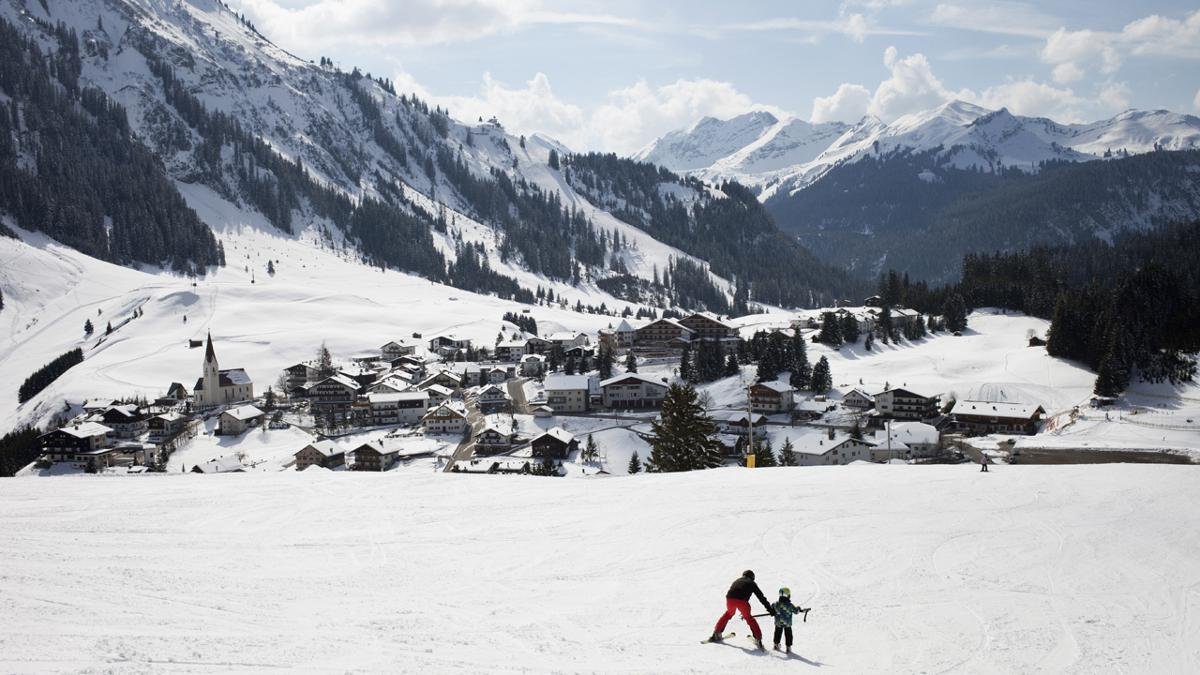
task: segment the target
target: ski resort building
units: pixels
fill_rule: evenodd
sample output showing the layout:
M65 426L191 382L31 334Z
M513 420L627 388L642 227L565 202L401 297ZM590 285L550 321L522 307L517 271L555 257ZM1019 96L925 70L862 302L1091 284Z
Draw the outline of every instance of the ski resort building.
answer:
M253 426L260 426L265 418L264 412L252 405L245 405L222 412L219 418L219 434L227 436L240 435Z
M511 406L511 399L504 386L497 384L490 384L481 388L475 395L476 401L478 406L483 413L487 414L505 411L509 410Z
M44 458L52 462L64 462L72 464L77 468L93 471L109 466L115 450L112 446L112 429L97 422L83 422L69 425L44 434L39 438Z
M537 458L544 458L549 457L553 459L565 460L569 457L570 453L578 448L578 440L570 433L560 427L554 427L531 440L532 455Z
M927 396L901 388L894 388L874 395L874 402L877 415L882 418L918 420L929 419L938 415L939 396Z
M875 403L873 397L861 389L855 388L848 392L843 396L842 403L845 407L861 410L867 410L874 407Z
M609 408L637 408L660 407L669 387L659 379L646 375L635 373L625 373L600 382L603 405Z
M932 425L920 422L897 422L890 425L890 440L887 428L875 432L873 441L875 445L871 457L876 461L886 461L893 458L903 458L910 459L934 457L939 452L941 433Z
M203 408L253 400L253 383L245 370L240 368L221 370L216 357L211 334L208 334L202 375L198 380L193 391L193 399L197 408Z
M161 441L169 438L181 431L187 423L188 418L179 412L172 411L151 417L147 423L149 435L149 440L153 442Z
M422 424L427 434L462 434L467 427L467 420L466 415L463 411L448 404L442 404L426 413L422 419Z
M680 323L669 318L662 318L635 330L635 344L638 349L648 351L675 351L690 343L693 331Z
M414 425L420 423L427 410L429 395L427 391L409 391L368 394L366 398L369 404L372 423L378 425Z
M398 448L385 448L381 443L369 442L357 447L349 453L349 461L348 468L353 471L367 471L378 472L385 471L393 467L398 459Z
M546 377L544 383L546 402L559 413L574 412L585 412L590 409L590 396L591 380L589 376L583 375L567 375L555 374Z
M313 410L322 412L333 411L345 411L353 404L357 397L361 387L358 381L339 373L324 379L310 386L307 390L307 396Z
M795 406L794 390L791 386L782 382L774 381L756 383L750 387L750 402L752 411L770 414L790 411Z
M135 405L127 404L110 407L91 420L111 428L114 439L132 439L145 434L148 428L146 416L141 413Z
M1041 405L1004 402L963 400L956 402L950 413L956 430L970 434L1012 433L1030 435L1036 434L1045 411Z
M738 333L736 328L715 315L707 312L696 312L680 320L680 324L691 331L691 338L693 342L700 341L717 343L723 356L735 352L738 344Z
M513 445L514 435L512 431L495 424L488 424L475 436L476 454L490 454L510 449Z
M380 351L381 356L384 360L389 361L405 356L414 354L416 346L408 341L402 340L393 340L381 346Z
M296 471L302 471L311 466L317 466L332 469L345 463L345 452L332 441L327 439L313 442L294 454Z

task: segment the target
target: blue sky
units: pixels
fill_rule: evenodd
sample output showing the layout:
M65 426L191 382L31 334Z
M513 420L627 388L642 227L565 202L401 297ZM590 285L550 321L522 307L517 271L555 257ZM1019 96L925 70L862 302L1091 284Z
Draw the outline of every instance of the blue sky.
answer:
M446 106L459 118L496 115L510 130L521 133L544 132L575 148L631 152L669 130L687 126L703 115L726 117L755 108L816 121L854 121L869 113L887 121L955 97L1025 115L1046 115L1063 122L1102 119L1130 107L1200 113L1200 5L1177 2L985 2L950 0L865 0L841 2L686 2L474 0L231 0L262 32L288 50L310 59L328 55L346 69L355 66L393 79L399 87Z

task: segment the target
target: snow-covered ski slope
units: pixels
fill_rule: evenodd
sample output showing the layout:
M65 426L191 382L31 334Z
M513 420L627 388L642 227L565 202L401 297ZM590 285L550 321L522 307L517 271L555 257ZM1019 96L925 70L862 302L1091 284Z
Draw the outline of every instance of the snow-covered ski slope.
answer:
M976 468L858 465L849 467L743 469L591 480L332 472L113 479L75 476L56 480L56 499L46 500L43 481L14 480L0 492L0 619L0 670L9 672L85 671L126 672L266 671L281 668L315 672L846 672L1052 672L1195 673L1200 667L1200 517L1195 489L1200 467L1134 465ZM745 568L753 568L768 594L784 584L812 614L796 628L796 657L751 654L740 636L727 645L699 645L723 609L726 586ZM748 632L737 618L728 630Z

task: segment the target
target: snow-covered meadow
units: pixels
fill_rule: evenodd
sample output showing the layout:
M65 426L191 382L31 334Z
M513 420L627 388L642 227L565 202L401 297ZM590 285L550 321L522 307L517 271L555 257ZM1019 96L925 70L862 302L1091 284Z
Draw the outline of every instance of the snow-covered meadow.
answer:
M84 671L127 672L258 671L262 670L432 672L795 672L795 668L856 672L1195 672L1200 666L1200 513L1195 489L1200 467L1128 465L993 468L859 465L749 470L734 468L687 474L572 480L414 473L352 474L340 472L56 479L51 500L44 481L8 480L0 494L0 621L0 670L9 672ZM744 568L753 568L768 594L785 584L812 613L797 629L796 657L750 654L741 636L724 646L699 645L722 610L725 588ZM747 627L735 619L728 629L744 636Z

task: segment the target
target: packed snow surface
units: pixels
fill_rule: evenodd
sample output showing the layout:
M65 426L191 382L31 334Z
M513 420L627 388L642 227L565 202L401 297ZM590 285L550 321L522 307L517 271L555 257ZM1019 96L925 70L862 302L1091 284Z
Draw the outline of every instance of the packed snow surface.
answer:
M1148 465L997 467L985 475L972 466L857 466L718 471L585 480L437 474L327 472L123 478L77 476L58 479L49 498L42 480L8 480L0 494L0 620L0 670L7 672L265 670L452 672L795 672L812 668L841 672L1196 672L1200 667L1200 467ZM727 629L739 633L725 645L701 645L724 606L725 588L744 568L753 568L767 593L787 584L799 605L812 608L808 622L796 624L796 656L750 653L740 618Z

